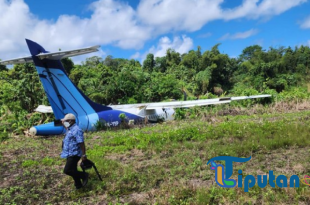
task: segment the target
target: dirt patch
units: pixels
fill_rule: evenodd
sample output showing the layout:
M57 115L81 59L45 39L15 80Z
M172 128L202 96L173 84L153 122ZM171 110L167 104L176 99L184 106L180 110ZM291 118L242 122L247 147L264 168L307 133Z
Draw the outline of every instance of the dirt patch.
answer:
M127 203L131 205L138 204L145 204L149 203L151 199L150 198L149 194L145 192L141 192L143 193L133 193L124 197L123 196L120 200L121 203Z
M194 190L202 188L210 187L216 184L215 180L214 179L208 180L204 180L197 178L195 179L191 179L187 181L188 188L189 187L190 187Z
M138 161L143 161L148 159L148 156L145 155L142 150L137 149L133 149L133 150L126 152L128 153L122 154L109 154L104 157L107 159L119 161L124 164L128 164L132 162L133 160Z

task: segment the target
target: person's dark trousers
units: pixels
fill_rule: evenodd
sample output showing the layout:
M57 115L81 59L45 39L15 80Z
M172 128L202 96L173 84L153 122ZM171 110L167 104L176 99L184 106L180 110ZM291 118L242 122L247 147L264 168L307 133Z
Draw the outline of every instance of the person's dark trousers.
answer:
M81 178L82 180L85 176L85 173L83 172L78 171L77 168L78 160L79 162L80 158L79 156L71 156L67 158L66 164L64 168L64 173L70 176L74 179L76 189L77 188L81 188L82 187Z

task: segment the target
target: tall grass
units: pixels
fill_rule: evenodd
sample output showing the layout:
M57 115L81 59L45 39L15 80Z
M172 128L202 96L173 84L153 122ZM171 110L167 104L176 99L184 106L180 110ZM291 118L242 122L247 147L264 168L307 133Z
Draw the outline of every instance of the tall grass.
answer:
M214 173L206 163L212 157L224 155L229 155L239 157L253 157L249 162L243 164L235 163L233 178L237 179L237 170L242 169L245 175L251 174L266 173L270 170L274 170L276 175L284 174L288 176L296 173L301 177L309 173L309 158L310 142L308 138L310 131L310 111L296 112L290 113L256 114L234 115L223 115L216 112L207 116L199 115L187 120L169 122L156 125L124 130L85 133L88 157L95 163L104 180L102 183L98 180L94 170L90 170L90 177L89 185L81 191L72 191L73 187L72 179L62 174L64 161L59 158L62 137L40 138L19 137L2 142L0 146L0 176L3 180L1 184L0 204L126 204L236 204L257 204L310 203L310 188L303 185L297 189L284 189L267 187L262 189L256 186L250 189L249 194L238 188L228 189L221 188L215 184Z

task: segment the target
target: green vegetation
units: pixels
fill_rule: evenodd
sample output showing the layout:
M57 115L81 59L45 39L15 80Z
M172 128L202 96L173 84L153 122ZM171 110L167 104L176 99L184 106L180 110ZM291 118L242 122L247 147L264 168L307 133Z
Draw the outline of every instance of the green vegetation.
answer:
M74 83L93 100L98 103L107 104L150 102L174 99L182 100L185 90L189 99L206 99L222 96L241 95L272 94L273 98L235 102L229 105L211 106L205 108L177 109L174 122L164 122L155 126L132 126L122 122L119 130L111 130L104 121L98 121L95 126L104 132L85 133L88 157L94 161L104 180L100 182L95 174L94 169L90 171L90 181L88 186L80 191L73 191L72 179L62 173L64 161L58 157L61 150L61 137L29 137L26 130L32 125L46 123L53 119L53 115L32 113L33 109L40 104L49 104L34 67L30 64L16 65L10 70L0 65L0 180L0 204L203 204L309 204L310 188L304 185L297 189L264 188L254 187L247 194L240 188L226 189L218 187L214 180L214 173L205 163L212 157L223 155L231 155L241 157L253 156L249 162L235 165L233 178L237 179L237 170L241 168L244 174L259 175L274 169L275 175L283 174L288 176L296 174L300 177L309 175L310 129L309 77L310 47L301 46L294 49L281 47L264 50L258 45L246 47L238 58L232 58L219 52L219 44L210 49L202 53L200 47L182 55L170 49L163 58L149 54L142 65L138 61L114 58L108 55L104 60L98 57L90 57L81 65L74 65L70 59L63 60L66 71ZM118 116L126 122L126 115Z
M221 96L244 95L254 95L262 93L272 94L274 98L270 100L262 100L241 102L237 105L248 106L260 102L273 102L309 99L308 89L310 57L310 48L306 46L297 47L293 49L289 47L270 48L269 50L263 50L261 46L255 45L245 48L238 58L231 58L227 55L220 52L218 44L202 53L200 47L182 55L168 48L165 56L155 58L153 54L148 54L142 65L139 61L116 58L108 56L104 59L95 56L88 59L80 65L76 65L69 59L62 60L66 71L74 83L88 96L97 103L106 104L153 102L165 101L170 99L183 100L183 90L187 93L189 99L205 99ZM48 105L48 101L33 64L21 64L8 69L4 66L0 66L0 140L8 139L9 135L5 133L21 134L32 125L51 121L54 117L50 115L38 115L32 116L32 110L41 104ZM178 117L182 118L182 112L178 112Z
M269 170L274 170L276 176L282 174L289 176L296 173L300 178L310 173L309 160L310 142L308 138L310 131L310 111L276 111L272 113L273 107L268 108L260 106L250 109L237 110L235 114L226 116L224 112L232 111L228 107L208 115L201 114L193 120L183 120L136 128L116 131L95 132L85 133L89 159L94 161L103 178L103 182L99 181L94 171L90 170L90 181L87 187L80 191L74 191L72 179L62 173L64 162L59 156L62 137L36 138L23 137L6 140L0 144L0 174L2 178L0 200L0 204L54 204L58 203L71 204L94 204L98 203L123 204L229 204L259 203L272 204L287 204L310 203L310 190L308 186L302 185L297 189L289 188L285 189L268 187L261 189L257 186L250 188L249 193L244 193L242 188L225 189L218 186L214 179L214 173L206 163L212 157L223 155L230 155L242 157L253 156L249 162L242 164L235 163L233 178L237 180L237 170L242 169L245 175L267 174ZM192 111L188 111L185 116L190 116ZM204 114L204 109L199 112Z

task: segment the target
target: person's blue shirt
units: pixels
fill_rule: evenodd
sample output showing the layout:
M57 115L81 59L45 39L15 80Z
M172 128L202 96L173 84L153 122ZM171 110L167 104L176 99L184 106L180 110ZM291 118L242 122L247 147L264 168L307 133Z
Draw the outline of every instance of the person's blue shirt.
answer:
M80 145L80 143L84 142L84 140L83 131L79 128L77 124L75 124L68 128L68 129L64 139L63 140L63 146L61 156L60 154L61 158L66 158L72 156L82 156L82 151Z

